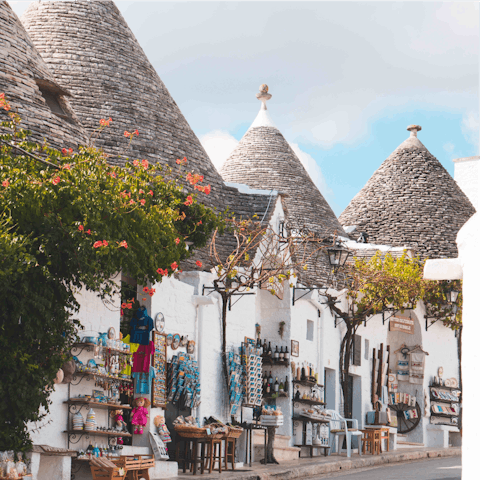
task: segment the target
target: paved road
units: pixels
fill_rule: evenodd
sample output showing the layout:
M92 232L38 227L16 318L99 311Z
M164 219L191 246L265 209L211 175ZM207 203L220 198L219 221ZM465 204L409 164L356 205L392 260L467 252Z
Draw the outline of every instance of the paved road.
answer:
M310 477L304 480L321 480L331 478L350 480L406 480L410 479L415 480L461 480L461 457L449 457L447 458L433 459L411 462L352 470L347 472L341 472Z

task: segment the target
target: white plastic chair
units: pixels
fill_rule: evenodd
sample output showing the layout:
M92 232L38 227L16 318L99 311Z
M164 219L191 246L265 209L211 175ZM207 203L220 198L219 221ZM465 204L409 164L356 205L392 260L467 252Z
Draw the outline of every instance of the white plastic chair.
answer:
M358 442L358 451L361 456L361 438L363 434L358 428L358 420L354 419L345 419L337 412L333 410L327 410L331 417L330 424L330 435L333 436L333 442L330 440L330 444L336 448L336 442L338 437L339 444L338 453L342 453L346 451L347 457L351 457L352 445L352 437L359 437ZM343 442L344 438L346 441L346 449L347 450L342 449ZM352 428L348 428L348 422L352 422ZM329 454L333 451L331 448Z

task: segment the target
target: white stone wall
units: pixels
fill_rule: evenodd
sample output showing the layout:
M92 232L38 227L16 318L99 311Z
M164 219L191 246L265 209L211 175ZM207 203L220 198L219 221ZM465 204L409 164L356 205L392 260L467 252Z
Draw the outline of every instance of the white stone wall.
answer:
M475 156L473 157L469 157L456 159L452 160L455 164L454 173L454 178L462 190L467 196L477 211L479 210L480 204L479 192L480 184L479 186L480 164L480 157Z

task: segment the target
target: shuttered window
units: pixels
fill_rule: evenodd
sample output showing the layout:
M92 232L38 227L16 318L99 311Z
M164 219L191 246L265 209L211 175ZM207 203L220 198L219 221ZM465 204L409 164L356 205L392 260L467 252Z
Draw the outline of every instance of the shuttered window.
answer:
M361 353L362 337L358 335L354 335L353 344L353 365L360 366L361 364Z

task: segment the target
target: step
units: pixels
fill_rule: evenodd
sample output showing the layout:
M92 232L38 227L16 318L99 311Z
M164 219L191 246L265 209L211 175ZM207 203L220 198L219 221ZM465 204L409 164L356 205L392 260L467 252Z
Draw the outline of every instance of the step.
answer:
M276 460L280 463L288 462L293 460L297 460L299 457L300 448L296 447L278 447L274 446L274 455ZM264 445L254 445L254 461L257 462L264 458Z
M275 444L274 442L275 447L289 447L291 437L289 436L276 434L275 437ZM264 445L264 433L259 431L254 431L253 440L253 444L256 445Z
M397 448L401 448L403 447L407 448L420 447L424 447L426 446L422 443L410 442L403 440L398 441L397 439Z

